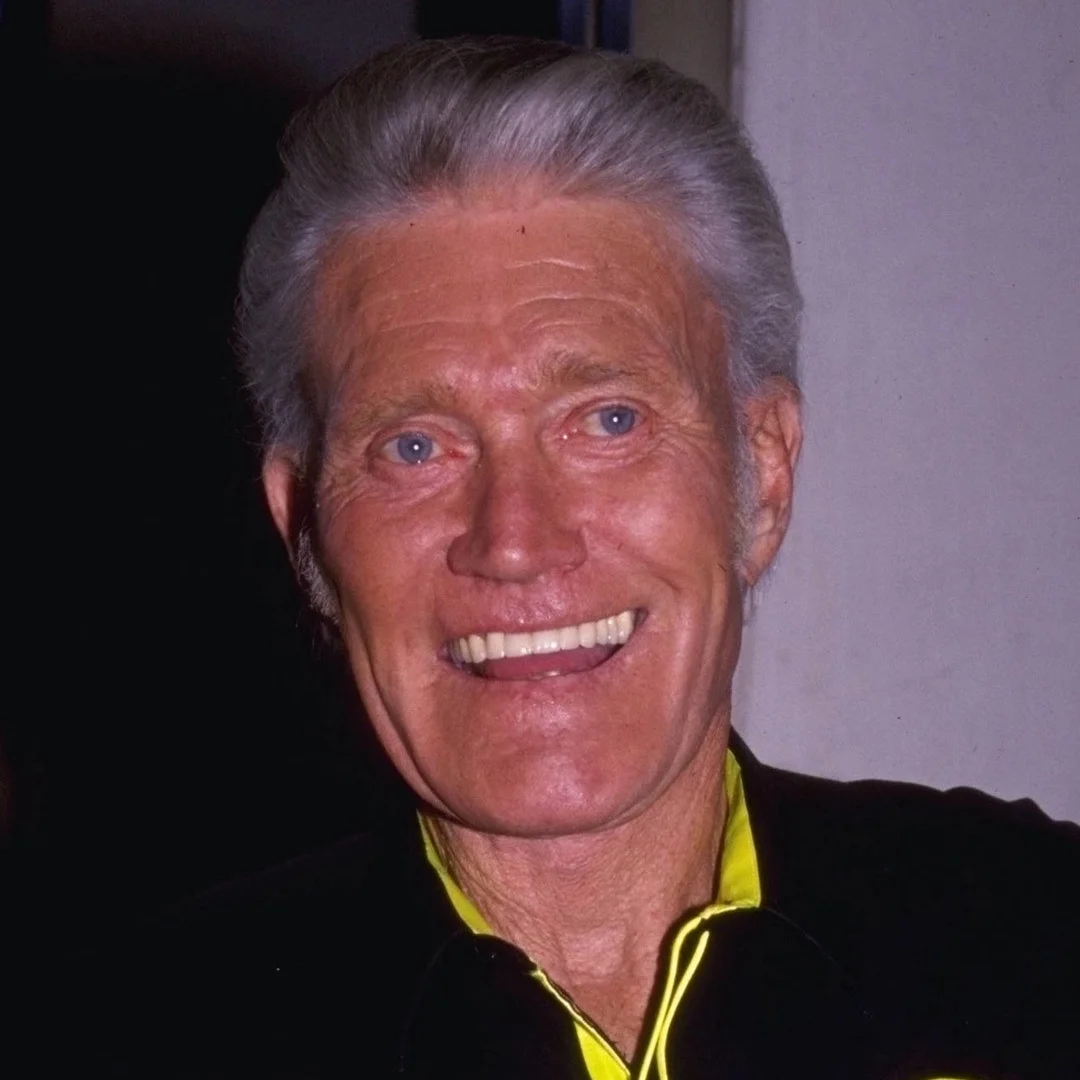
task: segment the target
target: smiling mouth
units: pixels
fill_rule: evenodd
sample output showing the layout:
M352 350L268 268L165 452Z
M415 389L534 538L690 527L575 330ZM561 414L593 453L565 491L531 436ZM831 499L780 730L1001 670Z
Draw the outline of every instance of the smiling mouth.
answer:
M615 615L564 627L528 632L491 631L483 634L477 633L455 639L448 644L447 651L455 666L472 674L495 680L530 680L592 670L610 658L630 640L639 621L632 609Z

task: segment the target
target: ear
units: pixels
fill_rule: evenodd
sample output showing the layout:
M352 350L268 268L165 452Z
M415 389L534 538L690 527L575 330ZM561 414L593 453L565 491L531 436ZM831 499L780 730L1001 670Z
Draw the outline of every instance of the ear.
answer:
M786 379L776 377L767 381L754 397L744 404L742 422L752 489L750 493L741 569L744 585L754 586L773 562L785 537L791 517L795 469L802 444L802 430L800 400L797 389Z
M275 448L268 453L263 463L262 478L265 494L272 519L288 550L290 559L296 567L298 538L303 525L302 494L302 477L294 457L282 448Z
M338 609L334 592L323 571L315 551L308 491L303 474L294 457L285 450L276 449L265 457L262 473L263 485L272 519L285 544L296 575L314 611L332 625L338 622Z

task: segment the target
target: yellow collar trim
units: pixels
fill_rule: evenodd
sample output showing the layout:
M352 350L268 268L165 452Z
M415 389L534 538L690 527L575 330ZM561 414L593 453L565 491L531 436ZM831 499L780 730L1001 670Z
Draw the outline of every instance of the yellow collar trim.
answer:
M730 748L726 753L724 770L727 807L718 880L717 900L719 904L758 907L763 903L758 861L744 789L740 766Z
M429 863L435 870L458 916L475 934L492 934L490 927L473 903L452 877L448 869L426 814L418 814L426 857Z

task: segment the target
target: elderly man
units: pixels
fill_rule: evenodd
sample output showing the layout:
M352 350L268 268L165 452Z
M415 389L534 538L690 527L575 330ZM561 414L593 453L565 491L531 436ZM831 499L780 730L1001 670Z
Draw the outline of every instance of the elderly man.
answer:
M731 693L747 594L771 566L787 529L802 432L795 369L798 298L775 198L735 124L702 87L655 63L584 53L554 43L456 43L405 45L362 66L299 116L284 143L285 178L254 227L244 268L241 320L245 367L266 424L265 486L271 513L315 605L337 631L377 736L416 796L418 812L332 850L195 901L141 937L127 1001L88 1023L102 1057L133 1075L545 1078L1065 1077L1076 1064L1077 834L1026 805L884 783L840 785L759 766L731 732Z

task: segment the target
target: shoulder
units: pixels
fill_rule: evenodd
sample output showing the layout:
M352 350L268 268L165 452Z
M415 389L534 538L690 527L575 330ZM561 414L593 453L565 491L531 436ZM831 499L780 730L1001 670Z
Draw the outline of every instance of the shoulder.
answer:
M833 894L872 892L879 904L920 899L923 905L935 899L970 903L981 900L991 904L1053 904L1064 890L1080 888L1080 826L1051 820L1029 799L1007 802L967 787L941 791L915 784L872 780L840 782L755 765L748 788L754 820L760 820L765 874L781 892L813 881Z
M372 1076L390 1072L393 1037L419 976L442 939L456 929L434 877L424 863L414 823L352 838L334 847L199 894L74 960L65 974L64 1013L76 1018L81 1037L80 1063L93 1062L102 1075L199 1075L209 1061L226 1075L276 1075L355 1057L355 1040L363 1034Z
M859 877L869 869L898 874L919 870L954 878L958 875L1008 869L1010 879L1026 872L1040 875L1061 866L1061 860L1076 859L1080 845L1080 827L1073 823L1051 821L1031 799L1007 802L968 787L941 791L911 783L871 780L841 782L789 772L754 763L750 770L752 796L757 795L767 822L768 840L786 847L785 855L801 866L823 860L834 870L843 870L845 860L857 858Z
M1032 801L1005 802L967 788L941 792L912 784L876 781L841 783L750 764L747 787L766 900L813 935L853 979L895 1056L914 1067L921 1062L944 1062L957 1074L1064 1076L1080 1051L1074 1019L1080 1004L1080 827L1050 820Z

